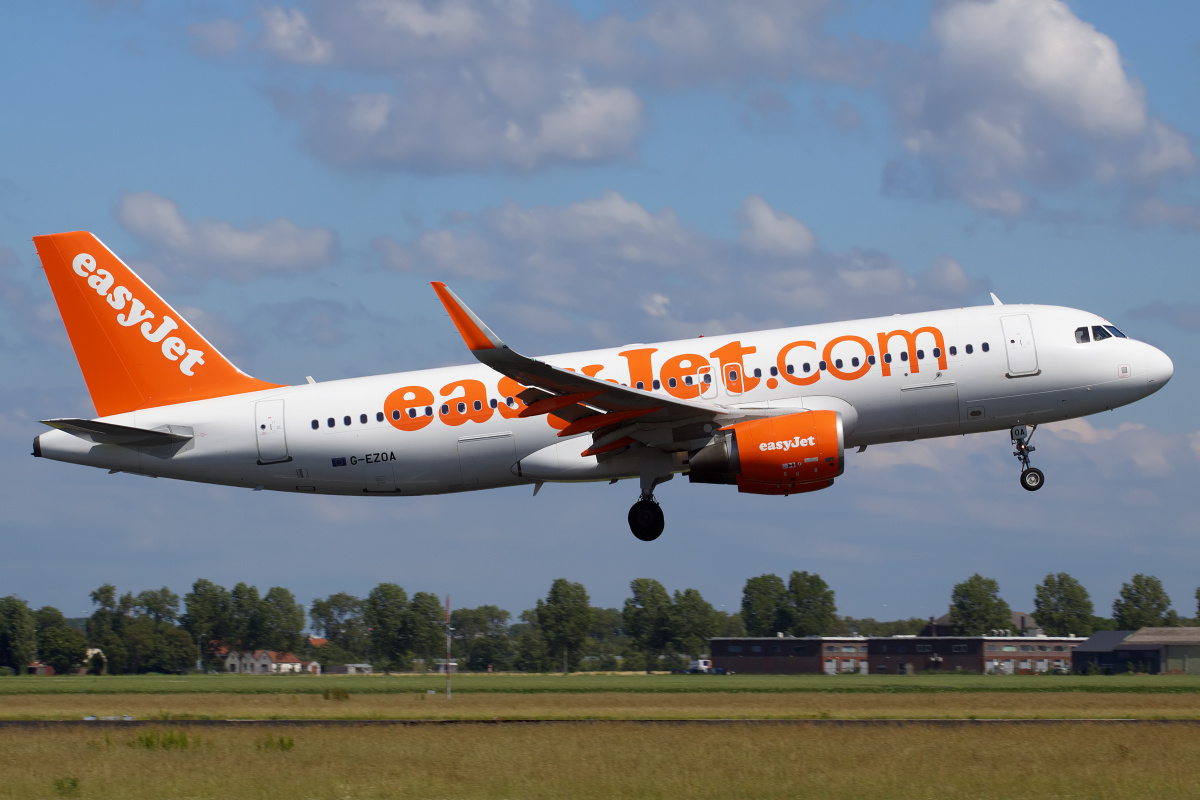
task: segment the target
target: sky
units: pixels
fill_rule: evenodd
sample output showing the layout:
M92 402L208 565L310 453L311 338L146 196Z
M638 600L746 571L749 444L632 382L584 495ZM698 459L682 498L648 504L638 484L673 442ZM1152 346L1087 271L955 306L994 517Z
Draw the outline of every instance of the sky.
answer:
M133 593L166 585L182 596L196 579L290 588L303 603L341 590L362 596L381 581L451 597L453 606L498 605L519 615L561 577L585 584L594 605L620 607L634 578L655 577L671 591L694 587L719 609L737 610L745 579L766 573L817 572L834 588L840 613L882 619L943 614L954 584L976 573L995 579L1012 608L1032 610L1034 588L1049 572L1069 572L1087 587L1101 615L1135 572L1159 576L1182 616L1195 616L1200 570L1200 426L1193 411L1200 363L1200 170L1200 5L1180 0L1135 5L1117 0L775 1L329 0L247 3L218 0L51 0L6 7L0 41L0 591L77 616L90 613L89 591L106 582ZM30 237L79 228L93 231L243 370L272 383L301 383L470 362L470 356L428 284L444 280L518 351L541 354L991 302L1056 303L1095 312L1172 356L1176 376L1162 392L1121 410L1041 428L1033 461L1048 477L1041 492L1023 492L1006 432L887 445L848 455L846 474L829 490L792 497L755 497L678 478L658 488L668 527L656 543L636 542L625 525L636 484L549 485L423 498L307 497L149 479L28 457L42 419L95 414Z

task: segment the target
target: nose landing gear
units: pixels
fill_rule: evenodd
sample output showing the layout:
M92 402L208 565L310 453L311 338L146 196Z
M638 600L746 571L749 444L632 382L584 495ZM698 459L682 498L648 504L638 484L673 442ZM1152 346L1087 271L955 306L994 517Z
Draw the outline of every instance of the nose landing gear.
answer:
M1022 470L1020 477L1021 486L1028 491L1036 491L1044 485L1044 475L1042 471L1030 466L1029 454L1037 450L1029 443L1037 426L1018 425L1013 427L1010 433L1012 442L1015 448L1013 455L1017 457L1021 464Z

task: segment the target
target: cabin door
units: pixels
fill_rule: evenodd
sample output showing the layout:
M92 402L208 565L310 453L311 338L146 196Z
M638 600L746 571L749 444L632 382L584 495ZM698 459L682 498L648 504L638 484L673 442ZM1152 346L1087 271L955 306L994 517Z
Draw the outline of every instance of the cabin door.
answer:
M289 461L284 424L284 400L265 400L256 403L255 419L256 423L256 434L260 464L264 464Z

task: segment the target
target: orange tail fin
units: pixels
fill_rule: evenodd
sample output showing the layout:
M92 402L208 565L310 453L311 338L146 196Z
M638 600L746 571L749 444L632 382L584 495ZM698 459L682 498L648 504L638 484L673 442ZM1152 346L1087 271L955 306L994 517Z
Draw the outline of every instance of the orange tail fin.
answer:
M91 233L81 231L33 237L34 241L98 415L104 416L141 409L268 389L278 387L243 374Z

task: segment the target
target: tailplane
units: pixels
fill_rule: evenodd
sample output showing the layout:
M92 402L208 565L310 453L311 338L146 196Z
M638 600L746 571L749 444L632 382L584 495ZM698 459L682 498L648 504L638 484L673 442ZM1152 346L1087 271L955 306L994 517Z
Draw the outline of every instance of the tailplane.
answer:
M275 388L279 385L261 381L242 373L90 232L81 231L33 237L34 241L98 415L105 416L141 409Z

